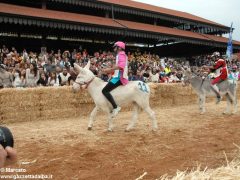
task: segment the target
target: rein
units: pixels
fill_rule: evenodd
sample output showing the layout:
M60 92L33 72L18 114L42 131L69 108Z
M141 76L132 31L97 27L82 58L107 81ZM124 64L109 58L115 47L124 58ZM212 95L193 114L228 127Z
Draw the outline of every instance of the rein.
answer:
M81 85L79 86L86 85L86 90L88 87L94 79L96 77L93 77L90 81L81 83L75 81L75 83Z

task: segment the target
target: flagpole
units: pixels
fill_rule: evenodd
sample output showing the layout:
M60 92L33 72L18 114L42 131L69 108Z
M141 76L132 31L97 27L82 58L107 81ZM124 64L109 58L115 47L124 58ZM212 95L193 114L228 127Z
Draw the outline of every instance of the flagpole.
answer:
M232 55L233 51L232 40L233 27L233 23L232 21L230 30L229 34L229 38L227 46L226 55L227 58L230 63L232 62Z

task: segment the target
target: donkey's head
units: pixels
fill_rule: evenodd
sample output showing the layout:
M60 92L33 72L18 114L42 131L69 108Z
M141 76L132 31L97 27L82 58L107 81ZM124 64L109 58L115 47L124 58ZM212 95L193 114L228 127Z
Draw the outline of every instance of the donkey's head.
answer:
M190 84L190 80L192 79L192 73L190 69L185 69L187 70L183 69L183 86L186 86Z
M73 91L75 92L79 90L80 90L81 86L83 88L87 88L88 85L92 82L95 77L96 76L92 73L93 72L89 70L90 66L90 59L87 64L84 68L80 67L78 64L74 63L74 67L78 74L78 75L73 85Z

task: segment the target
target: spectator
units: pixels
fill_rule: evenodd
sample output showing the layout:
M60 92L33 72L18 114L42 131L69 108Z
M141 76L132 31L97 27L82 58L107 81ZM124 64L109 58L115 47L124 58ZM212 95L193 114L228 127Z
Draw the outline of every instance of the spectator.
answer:
M25 49L22 52L18 53L16 48L12 47L10 52L6 46L3 46L0 50L0 60L14 76L14 86L17 87L21 86L28 87L35 87L38 80L39 80L38 76L44 72L48 81L47 85L52 86L57 83L54 79L56 74L57 79L61 81L59 84L64 85L69 85L75 80L76 74L72 69L73 63L77 63L83 68L90 59L91 63L91 71L98 77L105 81L109 80L109 76L102 72L102 69L106 67L110 67L114 64L115 58L113 52L107 51L98 51L90 55L86 49L82 50L83 48L75 49L71 52L58 50L55 54L52 49L48 54L45 48L41 53L29 52ZM201 75L204 75L200 67L204 65L213 65L214 62L209 55L204 55L187 58L161 58L157 55L147 52L141 53L139 49L134 52L128 52L128 70L129 80L133 81L138 80L146 82L150 81L164 83L172 83L181 81L183 74L182 68L186 67L187 68L195 66L196 71ZM236 65L238 72L240 67L240 60L236 59L232 59L232 61L228 63L229 72L231 71L233 66ZM67 73L63 72L67 67ZM37 64L36 68L33 64ZM38 75L34 75L36 71ZM20 86L20 79L22 84ZM49 81L48 75L50 77Z
M43 71L40 75L40 77L38 81L37 80L37 85L40 86L47 86L48 82L48 80L45 73Z
M183 75L184 74L180 71L177 71L176 76L180 81L182 81Z
M166 66L164 70L165 74L167 75L171 73L171 69L169 65L170 64L166 64Z
M32 54L30 60L31 63L37 64L37 61L36 54Z
M57 76L56 72L51 72L48 79L48 86L59 86L59 78Z
M131 63L130 61L130 65L133 75L136 75L137 74L138 64L135 58Z
M69 75L70 74L69 80L69 84L72 85L73 85L73 84L77 77L77 73L75 72L73 67L68 68L70 69Z
M151 72L150 73L150 82L157 83L159 82L159 78L160 76L156 69L157 68L153 68Z
M69 57L68 59L68 57L64 57L64 59L60 61L60 65L62 68L65 67L70 67Z
M19 69L14 70L16 69L14 69L13 73L14 79L13 83L13 87L24 87L24 83L21 78L21 73Z
M8 48L4 45L2 46L2 50L1 50L4 55L7 55L9 52Z
M62 87L63 86L69 85L70 78L71 76L68 72L66 67L64 67L63 70L64 71L60 73L58 77L59 79L59 83Z
M90 67L90 70L94 73L92 74L97 75L98 74L98 70L96 66L95 67L95 63L92 63Z
M59 75L62 71L62 68L60 66L56 66L56 76L59 77Z
M25 48L23 51L23 59L25 62L28 58L29 59L28 53L27 52Z
M168 78L163 70L162 72L161 70L160 75L160 83L168 83Z
M48 60L47 60L45 65L43 66L45 73L49 74L50 73L56 70L56 66L52 63L50 59Z
M26 69L26 86L29 87L36 87L37 83L39 79L39 72L37 68L37 65L35 63L31 63L30 66L30 68Z
M180 79L176 76L176 72L172 72L170 76L169 77L169 83L176 83L180 82Z
M230 79L236 82L237 81L239 80L240 76L240 74L238 70L237 71L238 67L235 65L234 65L231 72L229 74L229 79Z
M26 71L24 68L21 72L21 78L22 86L25 87L26 87Z
M144 82L149 82L150 81L150 77L151 71L149 67L147 67L143 74Z
M77 51L75 48L71 54L70 63L73 68L73 65L76 61L77 55Z

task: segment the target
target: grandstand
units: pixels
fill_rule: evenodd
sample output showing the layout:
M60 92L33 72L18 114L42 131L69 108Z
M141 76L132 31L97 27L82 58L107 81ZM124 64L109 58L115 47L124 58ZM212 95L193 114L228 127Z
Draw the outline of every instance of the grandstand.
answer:
M45 46L50 49L77 48L81 47L93 52L100 49L109 49L114 41L118 40L122 40L128 43L129 50L141 49L165 56L188 56L207 53L218 50L224 52L228 39L222 36L228 34L230 27L187 13L149 5L129 0L100 0L96 1L88 0L37 0L33 1L25 0L0 0L0 44L6 44L20 48L26 48L32 50L39 50L39 47ZM234 41L233 43L234 53L240 49L240 42Z

